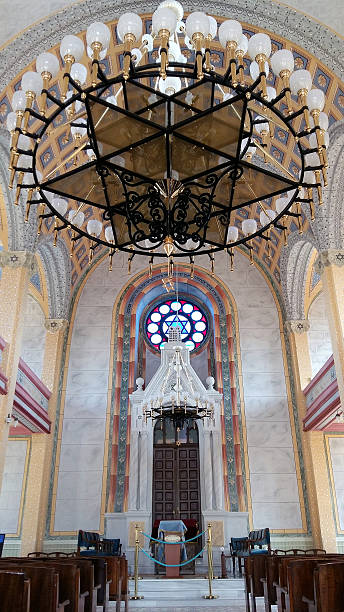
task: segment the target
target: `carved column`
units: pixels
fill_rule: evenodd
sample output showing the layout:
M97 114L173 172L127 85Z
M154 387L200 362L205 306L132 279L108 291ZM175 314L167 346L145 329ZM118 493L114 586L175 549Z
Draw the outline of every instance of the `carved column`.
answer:
M344 250L337 250L331 249L320 253L315 265L315 269L321 277L326 308L325 307L329 325L333 353L338 385L339 393L342 405L344 407L344 298Z
M294 372L295 387L299 419L299 425L301 434L308 496L312 533L314 546L325 549L329 552L336 552L336 533L331 504L331 497L323 436L322 432L303 432L303 419L306 413L306 405L303 390L311 378L311 363L309 351L307 332L309 328L309 322L305 320L293 320L285 322L285 329L289 336L291 351L292 364Z
M12 411L21 347L29 278L32 273L34 262L34 254L24 251L0 251L0 265L2 272L0 283L0 336L8 343L4 353L2 367L4 373L8 379L8 394L0 396L0 490L2 482L3 472L9 432L9 425L6 421L7 416L11 415Z
M22 545L21 554L25 556L35 550L42 550L47 516L47 509L51 468L51 461L53 448L57 397L64 332L68 321L62 319L46 319L45 326L47 330L42 375L42 382L53 392L49 402L49 417L52 423L51 434L33 434L32 439L31 454L27 482L27 490L22 527Z

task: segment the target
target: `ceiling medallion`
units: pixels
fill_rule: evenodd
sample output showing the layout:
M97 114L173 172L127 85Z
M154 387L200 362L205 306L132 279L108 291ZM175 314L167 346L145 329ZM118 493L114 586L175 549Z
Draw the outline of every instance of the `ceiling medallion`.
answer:
M32 207L36 208L39 219L38 232L45 217L54 217L55 246L59 232L68 230L73 247L83 235L90 241L90 261L98 244L109 247L110 263L116 250L128 251L129 265L135 255L147 255L151 264L158 258L167 258L169 275L173 269L173 257L187 257L193 267L195 255L207 254L213 263L215 251L227 250L233 268L233 247L243 244L248 248L253 262L252 238L259 236L266 241L269 253L272 227L287 235L286 216L293 216L302 232L302 204L307 203L314 219L314 188L318 204L322 205L322 183L326 184L328 118L323 112L325 97L321 89L312 89L312 76L307 70L295 70L292 51L280 49L271 56L271 41L266 33L258 33L247 39L239 22L227 19L217 30L216 20L198 11L190 14L184 23L181 3L169 0L160 4L152 16L152 33L142 35L142 19L134 13L126 13L118 20L117 35L123 47L123 72L116 75L105 74L101 63L107 54L112 33L104 23L94 23L86 30L87 54L92 60L90 73L80 60L86 58L82 40L72 34L63 38L59 49L65 67L60 80L60 95L49 87L59 70L59 60L51 53L43 53L37 57L36 72L26 71L12 101L13 112L8 115L7 125L11 135L11 188L16 175L16 204L23 188L27 190L26 220ZM57 125L69 128L75 149L67 157L61 152L52 171L45 175L41 162L49 135ZM301 169L297 177L276 160L269 148L274 131L283 128L300 158ZM212 66L211 45L217 34L225 52L225 70L220 74ZM265 83L271 67L277 78L278 91ZM244 73L249 64L250 77Z

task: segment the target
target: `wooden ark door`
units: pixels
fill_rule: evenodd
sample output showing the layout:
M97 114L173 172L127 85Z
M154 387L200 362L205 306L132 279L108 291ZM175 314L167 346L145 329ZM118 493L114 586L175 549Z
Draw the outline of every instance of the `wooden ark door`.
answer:
M199 453L198 430L197 425L190 420L186 422L183 429L179 431L175 428L173 422L165 418L162 423L157 421L154 432L153 477L153 501L152 505L153 525L156 520L195 519L201 528L200 472L199 463Z

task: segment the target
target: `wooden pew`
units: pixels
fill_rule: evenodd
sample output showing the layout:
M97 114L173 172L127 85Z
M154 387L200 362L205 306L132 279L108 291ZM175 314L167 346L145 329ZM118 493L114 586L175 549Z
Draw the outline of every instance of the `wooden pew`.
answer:
M320 563L315 569L313 575L313 581L314 595L312 599L303 595L303 602L308 606L308 612L343 612L344 608L344 591L343 587L344 579L344 559L342 562Z
M12 567L27 569L34 568L43 569L47 567L52 569L58 574L59 594L59 604L62 606L62 603L67 601L67 608L68 612L84 612L85 608L85 602L88 592L80 592L80 570L76 564L71 563L69 559L65 561L49 559L45 557L40 559L32 558L16 558L2 559L0 562L0 568L4 567L5 563L8 568ZM61 610L65 609L61 607Z
M4 612L29 612L30 600L30 581L23 572L8 570L10 571L0 570L0 609Z
M94 569L94 576L95 584L100 585L100 587L97 591L97 605L103 607L104 612L108 612L107 611L109 607L110 587L111 581L110 570L107 563L108 557L100 556L97 555L93 556L87 556L87 560L92 562ZM78 559L85 560L85 557L77 557L73 560Z
M30 604L29 608L30 612L63 612L66 606L70 603L68 599L64 601L60 601L59 584L59 576L53 567L38 566L32 563L17 563L16 566L17 571L23 572L30 581Z
M313 573L318 564L330 561L336 561L344 559L343 555L320 555L313 557L307 556L301 559L282 557L279 564L279 581L276 587L278 611L283 612L286 610L289 612L307 612L308 608L306 603L302 601L302 596L312 600L313 594Z

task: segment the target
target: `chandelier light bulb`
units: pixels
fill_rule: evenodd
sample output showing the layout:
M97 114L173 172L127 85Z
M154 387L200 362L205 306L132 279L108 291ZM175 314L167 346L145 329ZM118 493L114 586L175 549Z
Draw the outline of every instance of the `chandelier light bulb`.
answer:
M84 51L84 45L81 39L76 36L72 35L66 35L62 40L60 46L60 54L62 58L65 62L70 58L72 58L71 64L72 63L80 61L83 55Z
M68 201L63 198L57 197L53 197L52 201L52 205L56 212L63 216L66 214L68 207Z
M114 241L114 235L113 230L111 226L107 226L105 229L105 238L107 242L113 243Z
M68 221L72 224L80 229L82 226L84 222L85 216L83 212L81 211L77 212L77 210L70 210L68 214Z
M287 208L289 203L289 199L285 197L281 197L277 199L275 203L276 214L279 215Z
M27 136L23 134L20 134L18 140L17 146L19 150L27 151L31 149L31 145L32 143L31 139Z
M218 34L220 43L225 49L228 43L234 43L236 49L243 35L242 28L241 24L235 20L226 20L220 25Z
M208 15L209 27L209 32L207 36L207 39L213 40L216 37L218 28L216 19L213 17Z
M50 76L50 78L55 78L57 75L60 68L59 62L57 58L54 54L47 52L43 52L37 57L36 62L36 67L37 73L41 74L44 79L44 73L48 73Z
M210 49L210 44L212 40L216 37L217 33L217 22L215 18L211 16L207 16L209 23L209 32L205 38L205 66L206 72L210 72L211 68L210 57L211 54Z
M252 61L249 68L251 77L254 82L258 79L260 72L259 66L257 62L256 61ZM267 61L265 61L263 70L267 76L269 73L269 65Z
M276 213L274 210L270 209L266 209L261 211L260 216L260 223L263 227L267 225L272 222L275 218L276 217Z
M239 230L238 232L238 227L234 226L228 226L227 231L227 244L236 242L238 240L238 236Z
M15 112L9 112L6 119L6 125L7 129L11 134L15 129L17 121L17 116Z
M102 224L99 220L93 219L92 219L88 221L87 226L87 232L91 235L97 237L99 237L102 231Z
M187 17L185 26L188 37L192 40L196 53L197 77L200 80L203 76L203 65L202 46L204 38L208 36L210 29L210 25L208 17L206 14L200 11L197 11L192 13Z
M174 33L177 25L177 16L175 12L171 8L165 7L160 7L153 13L152 20L152 27L154 34L159 35L161 31L168 31L170 37Z
M258 61L257 59L260 55L264 55L265 60L270 57L271 53L271 41L270 37L266 34L262 33L259 33L252 35L248 42L248 53L252 60Z
M257 221L254 219L246 219L242 221L242 229L244 236L248 236L255 233L257 230Z
M101 45L100 50L103 49L108 48L110 42L111 34L110 29L104 23L100 22L94 22L87 28L86 35L86 41L88 46L93 48L94 43L98 43Z
M20 111L24 111L26 107L26 96L24 91L20 90L19 90L15 92L14 93L12 99L12 107L15 112Z
M160 92L169 96L173 95L181 90L181 79L178 77L168 77L164 80L159 78L159 88Z
M282 76L283 72L287 72L289 77L294 70L294 58L293 53L289 50L285 49L281 49L272 54L270 61L272 69L275 76Z
M277 93L275 87L269 86L267 88L267 99L270 103L275 97L276 99Z
M23 76L21 82L21 87L28 97L29 94L34 94L34 96L39 96L41 92L43 85L43 80L41 76L37 72L31 71L27 71Z
M82 64L77 62L72 65L70 73L71 78L80 85L82 85L86 83L87 77L87 68Z
M323 109L325 104L325 96L323 91L319 89L312 89L308 92L307 97L307 104L310 111L312 114L312 111L318 111L319 113L324 110Z
M237 52L240 51L244 55L247 53L248 49L248 39L246 35L244 34L242 34L239 41L238 40Z
M299 92L304 90L308 93L312 86L312 78L310 72L306 70L301 69L294 71L290 78L290 86L292 94L298 96Z
M102 61L106 56L108 52L108 50L106 47L99 52L99 61ZM86 50L87 56L91 59L93 59L93 50L91 47L87 46Z

